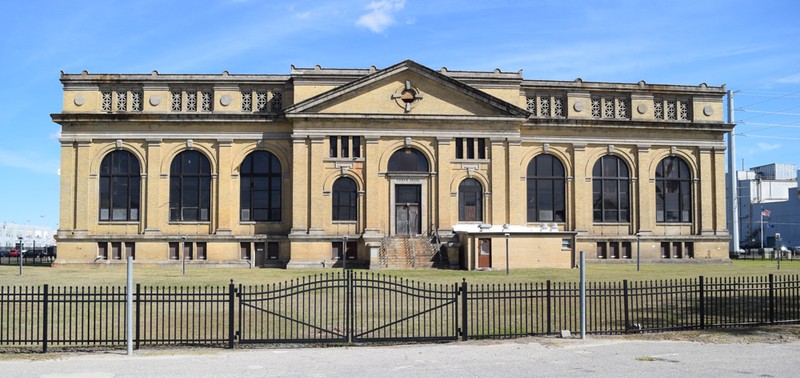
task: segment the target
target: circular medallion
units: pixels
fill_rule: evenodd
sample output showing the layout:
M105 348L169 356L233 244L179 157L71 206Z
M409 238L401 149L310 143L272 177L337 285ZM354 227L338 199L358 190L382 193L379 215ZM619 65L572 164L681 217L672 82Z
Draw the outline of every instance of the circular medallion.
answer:
M584 109L584 102L582 101L578 101L573 105L573 109L577 112L582 112Z
M151 95L149 99L149 102L151 106L157 106L160 104L161 100L161 96L157 94L153 94L155 95Z
M646 104L639 104L637 107L637 112L640 114L644 114L647 112L648 108Z
M710 116L714 114L714 111L712 106L708 105L703 108L703 114L706 116Z
M232 100L231 96L226 94L220 97L220 103L221 105L226 107L230 105Z
M76 95L74 98L73 103L77 106L79 107L85 104L85 99L83 95Z

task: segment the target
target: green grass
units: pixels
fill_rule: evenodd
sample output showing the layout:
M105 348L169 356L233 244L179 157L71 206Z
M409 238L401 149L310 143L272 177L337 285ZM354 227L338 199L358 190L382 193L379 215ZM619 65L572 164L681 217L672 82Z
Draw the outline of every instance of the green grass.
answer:
M587 281L639 281L696 278L701 275L707 277L762 276L772 273L779 275L800 274L800 260L783 260L779 271L775 261L764 260L746 261L737 260L730 264L643 264L637 273L635 264L587 264ZM247 285L266 284L301 279L308 276L341 272L341 269L300 269L296 270L264 269L194 268L189 265L184 276L179 268L134 268L134 282L150 286L219 286L228 284L233 279L234 283ZM64 267L56 268L37 266L25 266L21 277L18 266L0 266L0 286L37 286L47 283L53 286L124 286L126 282L126 270L124 264L117 267ZM549 280L556 282L578 282L580 269L511 269L508 275L502 267L491 271L425 270L385 270L377 271L355 270L366 274L379 273L416 281L435 283L459 283L465 278L469 284L541 282Z

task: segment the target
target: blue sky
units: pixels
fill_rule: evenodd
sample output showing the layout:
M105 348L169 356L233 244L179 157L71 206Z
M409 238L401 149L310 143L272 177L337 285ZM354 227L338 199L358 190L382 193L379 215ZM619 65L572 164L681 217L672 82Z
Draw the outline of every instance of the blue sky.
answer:
M714 86L726 84L735 94L738 169L776 162L800 165L800 28L800 2L727 0L711 1L481 1L397 0L353 1L259 1L255 0L141 1L26 1L7 2L0 17L2 59L0 63L0 222L58 226L59 125L52 122L49 114L61 111L60 69L68 73L148 73L156 69L161 73L289 73L290 66L355 68L386 67L409 58L434 69L522 71L526 79L638 82L696 85L704 82Z

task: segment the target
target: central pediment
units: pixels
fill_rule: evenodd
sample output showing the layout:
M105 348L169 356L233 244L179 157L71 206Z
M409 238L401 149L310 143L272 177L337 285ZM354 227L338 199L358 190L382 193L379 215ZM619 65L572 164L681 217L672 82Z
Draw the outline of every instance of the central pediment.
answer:
M530 115L527 111L505 101L448 76L408 60L393 66L372 72L352 81L300 102L286 110L286 117L291 118L360 118L365 116L415 119L434 118L443 118L524 120Z

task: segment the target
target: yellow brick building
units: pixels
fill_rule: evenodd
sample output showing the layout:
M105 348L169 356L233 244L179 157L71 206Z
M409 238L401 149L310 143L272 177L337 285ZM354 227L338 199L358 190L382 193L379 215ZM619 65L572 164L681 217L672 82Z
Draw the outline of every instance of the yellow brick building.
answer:
M182 260L197 266L314 267L350 266L375 268L442 267L478 268L573 267L579 250L595 261L633 261L638 253L643 261L721 261L728 258L728 234L725 217L724 134L733 128L722 120L724 87L587 82L526 80L520 72L477 72L434 70L409 60L384 69L291 68L289 75L219 75L129 74L63 74L63 111L51 116L61 127L61 184L58 264L119 264L130 254L138 264L170 266Z

